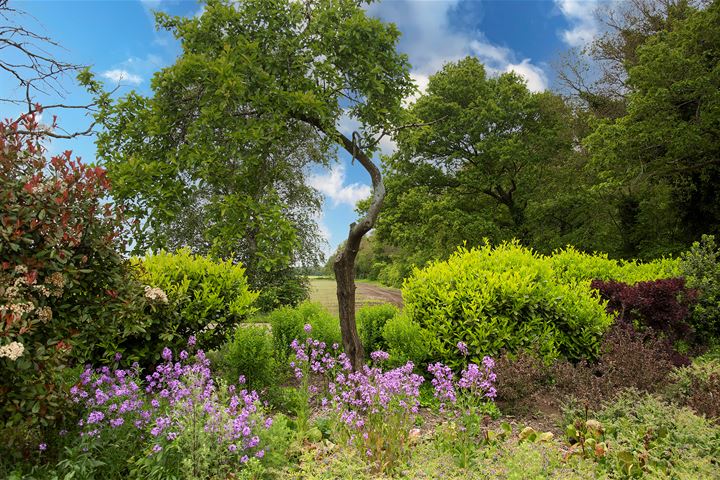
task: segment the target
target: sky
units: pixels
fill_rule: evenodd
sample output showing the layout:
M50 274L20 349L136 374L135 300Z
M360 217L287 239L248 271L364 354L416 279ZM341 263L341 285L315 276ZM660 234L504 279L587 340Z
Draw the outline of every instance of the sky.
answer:
M382 0L367 6L368 14L396 24L402 34L398 50L409 55L413 77L421 91L427 86L428 78L445 64L472 54L480 59L492 75L513 70L526 79L528 88L538 92L555 86L553 64L564 51L583 45L597 34L599 28L592 16L600 0ZM118 86L119 95L135 90L142 94L151 95L150 81L154 72L173 63L180 51L178 43L168 32L155 30L152 11L159 10L175 15L191 16L201 12L201 5L193 0L34 0L28 1L10 0L10 6L28 12L23 24L33 31L49 36L63 48L50 50L57 57L72 63L91 66L92 71L111 88ZM309 182L325 196L322 212L317 218L321 233L327 242L323 251L332 252L346 237L349 224L355 219L354 204L370 195L370 179L359 164L351 165L349 156L341 153L336 163L326 170L316 169L310 172ZM51 154L70 150L87 161L95 161L95 148L92 137L69 141L55 140L48 146ZM69 131L83 131L90 123L82 112L65 110L57 113L59 125ZM82 104L88 97L67 78L65 98L66 103ZM8 76L0 72L0 97L23 95ZM0 118L16 117L22 108L0 103ZM338 124L339 130L349 135L356 126L352 119L343 116ZM390 140L381 142L382 153L390 154L395 146Z

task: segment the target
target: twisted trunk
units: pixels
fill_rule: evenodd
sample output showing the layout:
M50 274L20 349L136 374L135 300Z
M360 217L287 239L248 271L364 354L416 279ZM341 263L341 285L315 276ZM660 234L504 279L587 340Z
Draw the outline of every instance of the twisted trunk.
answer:
M350 360L354 370L361 368L364 362L364 351L357 331L355 315L355 261L360 245L363 236L374 227L385 196L385 190L380 170L364 152L358 149L355 143L342 134L338 134L344 148L356 158L370 175L373 189L371 204L366 215L356 223L351 224L345 247L336 257L333 267L336 279L340 322L344 349Z

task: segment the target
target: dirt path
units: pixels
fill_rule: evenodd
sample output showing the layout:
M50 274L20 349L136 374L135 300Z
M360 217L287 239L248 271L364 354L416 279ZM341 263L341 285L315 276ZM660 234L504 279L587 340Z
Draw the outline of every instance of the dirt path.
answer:
M402 295L400 290L391 288L384 287L359 281L356 284L357 289L356 290L358 297L363 297L374 300L376 299L381 301L377 303L390 303L402 308L403 304Z

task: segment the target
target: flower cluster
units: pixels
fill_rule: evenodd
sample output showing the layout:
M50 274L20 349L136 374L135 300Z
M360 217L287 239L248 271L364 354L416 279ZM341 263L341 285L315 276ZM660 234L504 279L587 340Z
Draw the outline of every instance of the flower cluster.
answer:
M173 352L166 348L163 351L163 363L141 381L137 364L131 369L119 369L112 371L107 367L94 370L87 368L80 377L80 382L71 389L72 401L82 404L88 412L80 422L83 436L98 437L105 431L120 428L133 428L153 442L152 453L158 453L181 436L199 427L212 438L213 442L233 454L240 463L248 462L249 456L264 457L265 450L260 446L258 429L271 427L272 419L261 414L259 395L255 392L231 386L224 390L217 387L212 380L209 363L202 350L198 350L191 362L189 352L182 350L177 361L173 362Z
M421 376L413 373L414 366L411 361L405 365L385 372L378 366L364 366L361 370L344 375L338 375L335 379L335 394L331 396L329 402L334 408L335 413L349 435L349 440L363 454L371 458L375 467L379 470L393 469L409 454L410 432L414 424L419 405L420 386L424 380ZM382 351L379 355L370 355L376 363L388 357Z
M493 371L495 363L491 357L485 356L481 366L473 363L469 364L461 373L461 377L458 383L458 387L471 391L473 394L491 399L495 399L497 391L493 384L496 380L496 375Z
M7 345L0 346L0 358L5 357L13 361L17 360L23 353L25 349L23 344L15 341Z
M495 364L493 358L485 356L481 365L470 363L461 373L459 380L455 381L454 374L449 367L439 362L428 366L428 371L433 375L432 384L435 390L434 395L441 403L441 408L445 407L447 403L453 404L457 402L459 395L468 395L479 398L493 400L496 396L497 392L495 387L496 375L493 370Z
M461 466L467 467L476 450L476 442L478 437L483 434L483 425L486 420L486 416L498 412L493 402L497 392L494 383L497 379L493 369L495 365L493 358L485 356L480 365L473 363L468 364L466 368L461 371L460 378L456 380L451 368L441 363L435 363L428 366L428 370L433 376L431 382L434 388L434 396L440 401L440 411L448 411L450 418L448 433L448 438L442 441L455 456ZM463 355L468 356L467 346L462 342L458 342L457 348Z
M144 294L147 299L160 303L167 304L168 302L168 298L165 292L161 289L157 287L150 287L149 285L145 285Z
M391 468L408 453L409 437L419 406L420 386L424 380L421 376L413 373L414 365L410 362L401 367L387 371L382 370L380 363L390 358L386 352L378 351L369 354L374 364L353 372L347 355L338 352L339 346L333 344L331 352L323 342L308 337L303 344L296 339L290 344L296 355L290 365L294 369L296 378L301 382L301 391L307 388L307 401L312 394L328 412L334 416L346 434L348 442L355 445L362 454L371 458L375 466L381 469ZM311 385L309 375L319 380ZM321 392L317 387L318 382L324 387ZM310 334L311 328L306 325L305 331Z

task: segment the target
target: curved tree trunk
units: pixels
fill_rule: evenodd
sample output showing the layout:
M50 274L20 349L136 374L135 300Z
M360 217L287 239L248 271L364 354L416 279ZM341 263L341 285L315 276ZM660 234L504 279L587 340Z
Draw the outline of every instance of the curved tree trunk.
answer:
M359 222L351 224L345 248L337 256L333 264L337 285L337 295L342 336L344 349L350 360L354 370L360 369L364 362L364 351L357 330L355 316L355 261L360 245L363 236L374 227L385 196L385 190L380 170L369 157L344 135L338 134L345 149L352 154L369 173L372 181L373 193L370 206L367 213Z
M366 215L356 223L351 224L345 247L337 256L334 262L333 269L335 273L337 286L337 294L341 331L344 350L348 356L354 370L358 370L364 365L364 354L363 347L358 334L355 317L355 261L360 245L363 236L373 228L378 217L385 195L385 189L380 170L361 148L352 140L334 129L325 128L320 120L298 112L296 118L317 128L325 134L338 140L346 151L364 167L371 177L373 192L370 206ZM353 131L353 136L358 134Z

